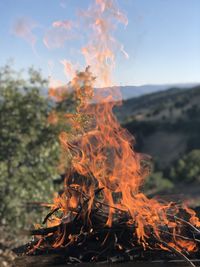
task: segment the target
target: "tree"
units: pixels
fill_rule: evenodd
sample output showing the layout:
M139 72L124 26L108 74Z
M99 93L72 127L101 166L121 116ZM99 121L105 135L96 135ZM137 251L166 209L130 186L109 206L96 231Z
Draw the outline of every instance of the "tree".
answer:
M174 167L172 167L171 172L171 177L174 181L179 182L181 181L186 182L200 182L200 150L198 149L194 149L187 154L185 155L175 163Z
M59 146L57 137L59 129L54 125L48 124L47 120L48 116L52 109L51 102L46 98L41 96L40 90L47 86L47 81L43 79L39 72L31 68L28 73L28 79L22 79L20 73L14 72L8 65L0 69L0 162L0 223L12 223L22 226L30 215L26 215L22 207L24 202L31 201L47 201L51 198L54 191L53 181L58 175L57 167L59 151Z

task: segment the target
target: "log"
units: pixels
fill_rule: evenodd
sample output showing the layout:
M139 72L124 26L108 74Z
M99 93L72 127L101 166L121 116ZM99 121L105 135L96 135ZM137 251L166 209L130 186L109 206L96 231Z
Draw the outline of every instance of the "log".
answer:
M117 264L109 262L99 263L85 263L73 264L69 266L75 267L73 266L80 267L132 267L161 267L159 266L166 267L188 267L188 265L185 261L181 260L164 261L158 260L160 261L148 261L144 262L140 261L136 262L134 261L118 263ZM19 256L15 261L15 267L58 267L66 267L66 257L63 255L42 255L38 256ZM196 266L200 266L200 260L193 260L193 262Z

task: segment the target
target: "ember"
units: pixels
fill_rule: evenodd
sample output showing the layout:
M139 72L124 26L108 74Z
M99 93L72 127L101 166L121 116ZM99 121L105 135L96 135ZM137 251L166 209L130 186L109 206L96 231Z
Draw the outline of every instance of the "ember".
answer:
M66 173L63 192L55 198L53 204L46 205L52 209L42 222L48 227L32 230L31 234L36 237L37 242L31 244L28 253L41 253L45 251L62 251L65 255L68 262L120 261L150 259L155 256L160 259L170 257L175 254L194 266L190 258L195 257L199 248L200 222L193 211L187 207L171 203L160 202L154 199L147 198L141 191L141 187L144 181L149 174L149 165L150 157L137 153L134 149L134 137L126 130L121 127L113 113L113 106L119 103L119 92L115 89L102 89L94 92L95 79L92 72L97 75L97 85L111 86L111 74L114 64L114 49L119 46L110 34L113 29L112 22L114 18L126 25L127 19L117 8L112 0L96 0L96 7L84 14L92 23L92 28L94 32L94 37L87 46L81 50L86 59L86 63L91 66L92 71L87 67L85 71L77 73L68 86L69 90L74 90L78 103L76 114L65 114L65 120L71 125L72 133L62 132L59 137L62 150L62 166L66 167ZM59 100L61 95L59 91Z

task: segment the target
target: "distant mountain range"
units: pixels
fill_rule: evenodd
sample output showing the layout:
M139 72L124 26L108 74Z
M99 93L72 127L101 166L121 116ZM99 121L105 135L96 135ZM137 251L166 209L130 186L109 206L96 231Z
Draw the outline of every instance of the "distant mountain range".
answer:
M120 88L122 99L125 100L137 97L144 95L149 94L156 92L167 90L171 88L184 89L191 88L196 86L200 84L200 83L188 83L180 84L182 83L178 83L176 84L172 84L150 85L132 86L121 86L116 88ZM41 93L43 96L47 96L48 94L48 89L46 88L44 88ZM97 88L96 90L98 90Z
M199 84L197 83L187 83L183 84L179 83L180 84L174 84L156 85L150 85L132 86L121 86L120 88L123 99L124 100L125 100L143 95L160 91L163 91L172 88L178 88L185 89L193 87Z

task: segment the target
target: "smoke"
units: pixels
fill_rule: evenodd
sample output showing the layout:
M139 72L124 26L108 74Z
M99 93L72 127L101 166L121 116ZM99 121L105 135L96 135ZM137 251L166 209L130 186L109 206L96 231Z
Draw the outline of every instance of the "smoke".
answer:
M62 0L61 2L60 0L60 7L65 9L67 6L67 1L66 0Z
M72 29L73 28L72 25L71 21L66 20L64 21L56 21L52 23L52 27L46 31L45 36L44 34L43 42L48 49L51 49L63 47L65 43L67 40L71 40L73 38Z
M23 39L33 47L35 46L37 39L36 35L33 32L33 30L37 27L37 23L31 19L30 18L23 17L16 19L16 21L15 21L12 29L14 34L18 37Z
M66 20L64 21L57 21L53 22L52 26L55 28L63 28L67 30L71 30L72 29L72 25L71 21Z

